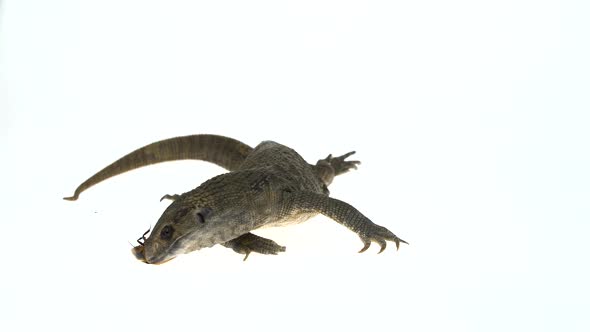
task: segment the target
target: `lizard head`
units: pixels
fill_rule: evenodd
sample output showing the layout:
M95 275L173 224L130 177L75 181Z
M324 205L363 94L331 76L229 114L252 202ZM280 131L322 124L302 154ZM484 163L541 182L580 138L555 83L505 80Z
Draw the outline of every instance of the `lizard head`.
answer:
M226 242L250 231L257 220L263 220L271 210L270 205L274 201L266 199L264 191L260 189L260 181L258 177L252 177L254 182L245 174L226 173L207 181L197 188L181 195L170 204L159 219L148 238L143 237L138 240L140 245L133 248L132 252L137 259L149 264L160 264L168 261L180 255Z
M191 252L202 248L211 246L215 244L211 235L211 231L213 228L207 225L212 212L211 208L195 206L191 204L187 204L177 200L171 204L161 216L148 238L142 237L144 241L137 241L141 244L132 249L132 252L137 259L149 264L162 264L174 258L178 255Z

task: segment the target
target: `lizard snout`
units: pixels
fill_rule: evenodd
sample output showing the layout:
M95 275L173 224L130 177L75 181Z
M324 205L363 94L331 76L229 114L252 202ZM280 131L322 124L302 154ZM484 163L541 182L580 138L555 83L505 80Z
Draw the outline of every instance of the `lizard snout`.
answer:
M160 253L156 250L157 245L153 246L138 246L133 248L132 252L137 259L147 264L153 264L157 265L165 263L176 257L174 256L170 257L169 255L164 255Z

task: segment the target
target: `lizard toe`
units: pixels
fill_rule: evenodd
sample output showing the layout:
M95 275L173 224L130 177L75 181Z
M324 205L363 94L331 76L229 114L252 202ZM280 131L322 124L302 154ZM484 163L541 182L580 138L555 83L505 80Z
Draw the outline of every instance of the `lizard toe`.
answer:
M360 236L360 237L364 244L364 247L358 252L363 252L367 250L370 246L372 242L376 242L380 247L379 254L383 252L387 247L387 241L391 241L395 243L397 249L399 249L401 243L409 244L407 242L399 238L394 234L386 228L381 226L376 225L371 231Z
M332 167L334 168L336 175L339 175L347 172L353 169L357 169L357 165L358 165L362 162L358 161L346 161L345 159L352 155L356 153L355 151L351 151L351 152L345 154L341 156L335 158L331 158L329 161Z
M380 250L379 250L378 254L380 254L385 250L387 246L387 242L386 241L382 239L378 239L377 242L378 242L380 246Z
M401 239L396 236L395 242L396 244L396 250L399 250L400 244L400 243L404 243L409 245L409 243Z
M361 237L362 242L363 240L364 246L358 253L362 253L366 251L370 246L371 244L371 240L367 238Z

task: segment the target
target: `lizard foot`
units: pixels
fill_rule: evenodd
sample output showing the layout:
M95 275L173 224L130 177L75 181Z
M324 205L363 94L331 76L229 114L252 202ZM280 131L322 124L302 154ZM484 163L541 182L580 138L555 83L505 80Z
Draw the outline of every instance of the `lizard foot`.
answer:
M164 199L168 199L173 201L179 198L181 196L177 194L171 195L167 194L163 196L160 200L160 202L164 200Z
M397 250L399 249L400 243L404 243L408 244L407 242L399 238L394 234L386 228L378 225L374 225L369 232L365 232L359 233L359 236L363 242L365 246L358 252L361 253L367 250L370 246L373 241L377 243L381 246L379 253L382 253L386 249L387 243L386 241L391 241L395 242Z
M280 252L285 252L286 248L269 239L258 236L251 233L247 233L237 238L222 244L222 245L232 249L236 252L241 254L245 254L244 261L248 258L250 253L254 252L262 254L267 254L276 255Z
M334 170L334 175L339 175L347 172L353 169L357 169L357 165L361 163L360 161L346 161L345 159L356 153L353 151L338 157L334 157L330 154L324 159L318 161L318 164L322 163L326 163L330 165Z

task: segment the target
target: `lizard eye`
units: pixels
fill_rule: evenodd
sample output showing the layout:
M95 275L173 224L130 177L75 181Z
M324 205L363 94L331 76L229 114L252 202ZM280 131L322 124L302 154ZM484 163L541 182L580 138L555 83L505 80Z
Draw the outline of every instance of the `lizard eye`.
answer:
M197 212L197 217L198 221L202 224L205 223L205 218L203 214L199 212L198 214Z
M161 230L160 234L160 238L164 240L167 240L171 238L174 231L174 228L169 225L167 225Z

